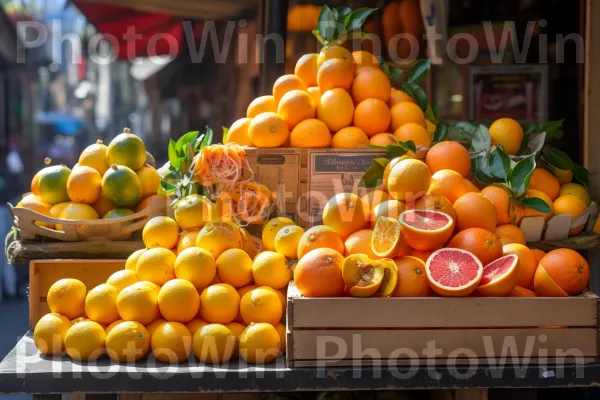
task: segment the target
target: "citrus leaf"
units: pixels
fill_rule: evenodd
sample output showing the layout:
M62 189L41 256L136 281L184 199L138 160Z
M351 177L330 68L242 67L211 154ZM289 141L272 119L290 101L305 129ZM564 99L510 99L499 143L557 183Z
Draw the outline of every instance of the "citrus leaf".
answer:
M385 146L387 150L386 154L386 158L389 159L394 159L403 156L408 153L409 149L410 150L408 146L404 143L402 142L397 143L399 144Z
M577 165L573 170L574 178L587 189L589 189L589 171L586 169L582 167Z
M347 31L357 30L361 28L364 24L366 20L371 14L377 10L376 8L372 8L362 7L364 8L359 8L353 11L345 18L344 22L344 26Z
M532 175L536 165L535 155L531 155L517 162L515 166L508 172L507 177L507 181L513 191L516 195L520 195L524 193L529 185Z
M372 162L377 163L380 165L385 168L390 161L389 159L385 158L376 158L372 160L374 161Z
M176 148L176 142L171 139L170 139L168 147L168 155L169 161L171 165L172 166L177 169L180 167L180 162Z
M423 88L416 84L404 82L402 85L402 90L406 92L409 96L413 97L421 109L425 112L427 108L427 96Z
M334 9L334 13L336 17L336 19L338 23L344 23L345 20L347 16L351 14L352 10L350 7L349 7L339 6L341 7L335 7Z
M358 185L360 187L368 187L366 188L376 187L381 180L382 182L385 167L375 161L365 172Z
M524 207L533 209L540 212L544 213L548 213L551 212L551 209L546 202L539 198L533 197L529 197L527 198L523 198L519 200L519 201Z
M411 71L407 80L407 82L411 84L415 84L421 80L429 73L431 65L431 61L428 59L418 61Z
M494 183L494 179L492 175L489 167L489 163L487 157L483 156L479 156L472 159L472 168L474 176L477 180L477 181L486 186Z
M161 180L161 186L164 190L169 192L170 191L174 191L176 188L176 186L169 183L163 180Z
M568 155L563 151L551 146L547 146L543 149L542 154L546 161L560 169L572 170L577 166Z
M416 152L416 146L414 142L415 141L410 140L403 143L407 146L407 148L414 152ZM398 142L401 143L403 142Z
M488 128L483 125L478 125L474 131L471 140L471 152L476 154L489 151L491 144L491 137Z
M179 138L176 143L176 148L177 154L182 155L184 154L182 150L185 150L188 143L193 143L199 135L199 131L191 131L186 133Z
M491 175L505 182L507 178L507 175L511 168L511 162L510 158L506 153L500 144L494 151L490 153L488 158L490 171Z
M439 121L436 126L436 129L433 136L433 140L434 144L445 140L448 135L448 124L443 122Z
M551 139L560 139L564 134L562 129L564 120L557 120L555 121L549 121L543 124L541 130L546 132L546 136Z
M322 45L325 45L326 43L325 39L322 37L318 30L317 31L316 29L312 31L313 34Z
M227 144L228 140L228 136L229 128L223 126L222 129L223 133L222 134L223 140L223 144Z
M475 126L467 122L461 122L450 126L448 130L448 136L450 140L457 141L467 141L470 143L472 140L473 134L476 128Z
M317 24L317 28L319 33L324 39L326 43L331 39L335 37L336 31L336 25L335 16L333 11L328 5L324 5L319 15Z

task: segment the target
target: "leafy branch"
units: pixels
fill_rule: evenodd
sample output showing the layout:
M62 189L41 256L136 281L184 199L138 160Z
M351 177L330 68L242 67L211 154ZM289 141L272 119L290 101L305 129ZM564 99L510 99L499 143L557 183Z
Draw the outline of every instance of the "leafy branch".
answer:
M370 188L375 187L382 182L385 169L389 162L394 159L406 155L409 151L416 152L416 147L414 141L407 141L385 146L380 146L370 145L370 147L381 150L386 150L385 156L373 159L373 163L365 172L359 183L359 187L365 187Z
M583 185L587 189L589 189L589 171L583 167L577 164L563 151L551 146L546 146L543 150L540 159L543 165L550 171L556 174L556 169L572 171L574 179Z
M370 36L368 32L362 30L362 27L369 16L378 9L364 7L353 10L351 8L343 6L333 8L327 5L324 5L319 15L317 23L317 29L313 30L313 34L323 46L339 45L343 44L346 40L358 38L366 38Z

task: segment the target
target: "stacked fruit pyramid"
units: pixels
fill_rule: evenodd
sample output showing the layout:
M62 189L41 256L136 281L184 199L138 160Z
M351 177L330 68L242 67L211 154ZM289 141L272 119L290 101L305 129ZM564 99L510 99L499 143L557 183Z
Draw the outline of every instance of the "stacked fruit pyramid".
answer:
M31 183L31 193L24 196L17 206L30 209L44 216L68 220L87 220L120 218L140 211L156 201L166 205L166 199L158 194L161 178L155 167L154 157L148 153L142 140L125 128L124 133L117 135L107 147L99 140L85 149L80 155L79 160L72 170L63 165L48 166L39 171L34 177ZM62 230L60 223L55 226L41 222L35 223L50 229Z

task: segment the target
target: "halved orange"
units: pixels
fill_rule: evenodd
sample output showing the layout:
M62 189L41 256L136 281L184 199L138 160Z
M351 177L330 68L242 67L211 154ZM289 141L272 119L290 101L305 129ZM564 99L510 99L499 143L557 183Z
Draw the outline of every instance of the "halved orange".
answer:
M533 286L536 294L542 297L568 297L568 295L552 278L548 273L541 263L540 263L537 268L535 273Z
M476 293L483 296L494 297L503 297L508 295L515 288L519 275L518 261L519 257L514 254L509 254L494 261L484 267L481 281L476 289Z
M454 224L451 216L443 212L430 210L407 210L400 215L399 220L401 225L405 243L414 249L419 250L428 250L439 249L449 239L452 234Z
M342 275L348 294L354 297L369 297L375 294L381 287L384 277L384 271L381 267L378 261L370 259L366 254L355 254L347 257L342 266Z
M379 257L384 258L390 258L398 256L404 252L405 246L403 238L401 225L397 219L383 216L377 218L374 230L371 239L371 247L374 254Z

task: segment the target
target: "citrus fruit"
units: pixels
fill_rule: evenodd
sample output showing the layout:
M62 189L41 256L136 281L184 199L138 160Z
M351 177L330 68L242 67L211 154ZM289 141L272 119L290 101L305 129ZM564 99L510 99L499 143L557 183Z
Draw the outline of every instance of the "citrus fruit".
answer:
M391 258L402 255L406 248L403 237L401 226L398 220L399 219L382 216L377 218L370 242L372 251L377 257L384 258Z
M139 360L147 355L149 351L151 337L147 329L141 323L134 321L124 321L113 327L106 337L106 352L113 361L131 363Z
M515 286L512 291L508 294L508 297L537 297L536 293L528 289L523 288L519 286Z
M303 234L298 244L297 253L299 259L312 250L320 248L330 248L340 253L344 253L344 244L339 234L330 227L323 225L318 225L310 228Z
M559 196L560 189L560 185L558 181L554 175L547 170L539 167L534 169L528 188L526 189L531 190L535 190L540 191L544 193L553 201Z
M378 291L382 284L384 275L383 270L377 262L371 259L366 254L354 254L346 257L342 266L342 274L346 289L349 295L355 297L369 297L373 295Z
M257 147L269 148L282 146L289 138L289 129L287 123L278 114L271 112L265 112L253 118L248 128L248 135L253 144Z
M431 174L426 164L421 161L413 159L406 159L397 163L391 170L387 179L387 190L394 199L405 202L413 202L426 194L430 186L431 180Z
M385 201L392 200L392 197L386 192L382 190L375 189L362 196L361 199L364 205L372 212L376 206L380 204Z
M445 169L450 169L455 171L465 178L469 177L471 170L471 159L468 151L462 144L452 141L444 141L435 144L428 150L425 161L432 173Z
M151 167L156 168L156 161L154 157L150 152L146 151L146 164Z
M466 177L464 181L467 188L467 191L470 192L479 193L480 191L478 187L471 181L468 179Z
M354 77L354 65L338 58L333 58L324 62L319 68L317 74L317 85L322 93L335 88L339 88L347 90L352 86Z
M318 119L310 118L311 119L306 119L298 123L293 129L290 135L290 146L302 148L328 148L331 146L332 136L326 124Z
M204 196L193 194L184 197L174 205L174 216L178 226L183 230L196 229L202 228L206 222L211 221L212 217L211 212L212 211L211 202Z
M200 298L201 302L200 309L200 314L203 319L210 323L218 323L225 324L234 321L238 313L240 302L240 297L235 288L228 284L222 283L209 286L202 292Z
M240 299L247 293L252 290L259 287L259 286L255 284L251 284L237 289ZM263 286L268 286L266 285L260 285Z
M177 244L177 254L181 253L184 250L191 247L195 247L197 236L199 232L199 229L192 229L190 230L184 231L180 233L179 238Z
M507 296L513 289L516 285L519 277L519 257L514 254L508 254L490 263L483 268L483 273L479 285L476 289L476 294L491 297L498 297Z
M127 270L131 270L135 272L137 267L137 263L142 254L146 251L145 247L144 249L141 249L137 250L130 255L127 259L125 265L125 269Z
M317 86L312 86L307 89L307 91L311 96L315 102L315 104L317 107L317 109L319 104L320 104L322 93L319 87Z
M378 99L386 103L390 99L391 91L391 84L389 79L385 73L379 68L363 68L359 70L352 83L351 92L355 104L358 104L364 100L371 98Z
M380 99L374 98L367 98L357 104L354 112L353 125L362 130L370 137L371 137L379 133L386 132L391 122L391 113L386 103Z
M462 249L452 248L443 248L434 252L429 258L426 264L426 271L428 280L431 287L436 293L442 296L461 297L470 295L477 287L483 275L483 266L481 262L474 254Z
M233 124L232 124L227 132L227 134L224 138L224 143L236 143L242 146L252 146L252 143L249 137L248 132L248 128L252 119L247 117L236 120Z
M200 361L206 363L220 363L227 362L233 355L236 343L236 338L227 326L220 324L208 324L196 331L193 337L193 349L195 357Z
M67 317L56 313L50 313L45 315L36 323L33 334L34 343L37 349L43 354L48 356L61 354L64 350L64 340L67 333L72 324Z
M354 59L350 51L343 47L334 45L335 46L327 46L322 49L318 55L317 60L317 66L319 67L326 61L332 59L338 58L354 66Z
M353 233L348 236L344 242L344 256L348 257L346 256L357 254L363 254L367 255L371 259L379 258L374 253L372 249L371 244L373 234L373 230L369 229L363 229Z
M84 166L78 166L72 170L67 180L67 193L72 201L81 203L92 204L97 200L101 192L101 184L102 178L96 170L90 167Z
M394 130L394 135L398 141L404 142L413 141L417 148L422 147L428 148L431 144L431 137L427 132L424 127L417 123L412 122L408 122L400 126Z
M160 290L158 294L158 304L160 312L165 320L186 323L193 319L198 312L200 303L200 297L195 287L189 281L182 279L174 279L165 283Z
M428 194L418 199L413 205L413 208L417 210L428 210L444 212L450 216L455 223L456 221L456 213L455 209L450 201L445 198L444 196Z
M266 95L255 98L250 104L247 109L246 118L253 118L260 114L268 112L277 113L277 103L272 95Z
M276 330L279 335L280 341L280 349L281 353L285 353L286 349L286 327L283 323L279 323L274 326Z
M146 325L146 328L149 334L150 334L150 339L154 333L159 326L164 323L167 322L166 320L162 318L157 318L159 319L156 319L150 323Z
M277 112L282 119L287 123L289 129L293 129L298 123L304 120L315 117L316 113L316 105L312 97L304 90L291 90L282 97L278 105L278 110Z
M280 77L276 80L273 86L273 96L275 104L278 105L283 96L287 93L292 90L301 90L306 91L307 87L305 83L301 79L295 75L291 74L287 74ZM257 143L253 141L255 144Z
M487 186L481 190L481 193L491 200L496 209L497 217L497 225L512 224L519 224L523 216L523 209L521 205L514 200L506 189L498 186Z
M280 254L284 256L288 259L297 259L298 257L297 252L298 244L304 232L302 228L296 225L291 225L281 228L275 237L274 243L275 251Z
M32 179L30 186L31 191L35 196L39 195L39 181L41 177L42 173L43 170L41 170L37 172Z
M392 134L388 133L378 133L372 136L371 136L369 140L369 144L375 146L379 146L384 147L389 145L393 145L398 143L398 139Z
M393 294L391 295L394 297L427 297L432 295L432 291L427 278L425 262L416 257L410 256L402 256L404 257L395 258L394 261L397 267L398 275L398 282Z
M85 321L72 325L66 333L64 341L65 349L70 358L74 360L89 361L94 361L104 354L105 350L105 346L106 334L104 328L96 322L92 321Z
M480 228L469 228L460 232L454 236L447 246L450 247L469 251L477 257L482 263L486 265L499 258L502 256L502 244L499 238L493 233L487 230Z
M309 252L302 257L297 264L294 270L294 281L298 290L303 296L310 297L338 297L344 295L344 282L342 276L341 269L344 259L342 255L333 249L323 248L319 248Z
M129 209L113 209L106 213L102 218L103 219L116 219L125 217L134 214L134 211L133 211ZM124 223L124 225L129 224L131 224L131 222L126 222L128 223Z
M534 278L534 290L537 296L544 297L568 297L568 295L551 277L543 266L539 265L536 270Z
M61 213L71 202L62 202L64 203L59 203L51 207L49 210L50 215L55 218L59 218ZM47 208L40 198L38 196L40 204L41 202L45 207L43 208ZM26 207L29 208L31 207Z
M216 223L208 223L202 228L198 234L196 242L196 246L209 252L213 257L216 260L221 253L228 249L234 248L238 248L241 241L241 236L239 230L233 223L227 222L220 222Z
M121 319L117 319L117 320L108 325L105 330L107 337L114 327L115 327L119 324L125 321Z
M426 263L431 254L437 250L438 249L432 250L414 250L414 249L410 252L410 256L413 257L417 258Z
M519 152L524 135L523 129L519 123L513 119L509 118L501 118L496 120L495 120L489 128L492 145L496 145L501 144L508 155L514 155Z
M359 128L352 126L343 128L336 132L333 136L331 146L332 148L347 149L354 149L359 148L362 146L367 146L369 143L369 139L365 132Z
M395 105L399 103L406 102L411 102L416 104L416 102L412 97L401 90L400 89L392 88L391 91L390 98L388 101L388 105L390 109Z
M467 193L467 188L464 182L464 178L460 174L452 170L446 169L444 170L440 170L433 174L431 178L431 182L429 192L434 195L439 195L443 196L453 204L458 198Z
M96 170L101 176L105 173L109 166L106 159L107 146L105 146L102 140L97 140L97 142L85 148L80 155L78 162L79 166L87 166L92 168Z
M49 217L53 217L58 218L59 216L55 217L52 213L52 209L62 204L65 206L59 207L63 209L71 203L60 203L50 208L48 204L43 202L40 197L34 196L27 196L17 204L16 207L21 208L26 208L44 216ZM38 221L35 224L46 228L53 229L54 225Z
M127 128L125 128L123 132L115 137L108 146L106 153L106 161L109 166L114 164L127 167L135 171L141 168L146 163L146 149L142 140Z
M309 53L301 56L296 63L294 71L294 74L300 78L308 88L317 84L317 74L318 68L317 61L319 54L315 53Z
M542 250L538 249L530 249L531 251L534 255L538 264L539 264L539 262L547 253Z
M61 212L59 218L66 220L94 220L100 218L96 211L90 205L81 203L69 203ZM62 231L63 229L62 224L57 224L55 229Z
M384 189L386 186L387 188L387 181L392 168L398 163L406 159L413 159L417 156L411 150L407 150L409 151L404 155L399 157L394 158L388 162L384 169L383 180Z
M97 200L97 201L92 204L92 206L99 216L100 215L106 215L110 210L118 208L108 200L104 194L101 194Z
M145 251L140 257L136 265L136 271L138 279L142 281L149 281L161 286L168 281L175 278L174 267L176 261L176 257L174 253L168 249L164 248L153 248Z
M160 176L155 168L148 166L144 166L137 170L136 173L141 183L142 187L142 198L157 194L161 186L161 180Z
M284 217L275 217L266 222L263 228L262 233L262 240L265 250L274 250L274 241L277 234L283 227L296 224L290 218Z
M331 132L335 132L352 124L354 112L354 104L352 99L348 92L340 88L336 88L322 93L320 100L317 104L317 118L326 124Z
M106 282L106 283L114 288L119 292L123 290L124 288L137 282L138 282L136 271L127 269L117 271L110 275Z
M78 323L78 322L87 321L91 320L91 319L84 317L78 317L70 321L72 325Z
M357 72L364 67L375 67L379 68L379 63L376 57L370 52L362 50L352 51L352 56L356 65Z
M85 302L85 313L90 320L106 325L110 324L119 319L119 315L117 309L117 304L118 291L113 286L106 284L101 284L88 292Z
M285 288L288 284L290 282L292 273L287 264L287 261L282 254L270 251L264 251L257 255L252 265L252 277L256 285L261 286L267 286L276 289Z
M245 324L264 322L274 325L280 321L283 315L283 308L278 296L274 290L268 287L258 287L244 294L240 302L240 313Z
M156 294L158 294L161 288L161 286L153 282L149 281L139 281L135 283L138 284L144 285L148 287L156 292Z
M526 242L525 235L521 229L515 225L510 224L506 224L495 227L494 233L498 236L504 246L511 243L517 243L525 246Z
M423 112L419 107L419 106L412 102L402 102L394 105L390 110L392 115L391 126L392 131L395 131L401 126L408 123L416 123L425 128L426 124L425 116Z
M80 316L84 313L85 301L87 290L85 285L80 280L69 278L61 279L52 284L47 294L47 302L51 312L63 315L70 320Z
M102 182L102 192L111 203L121 208L127 208L134 207L142 198L143 192L143 188L140 180L136 173L131 169L125 166L112 164L103 177Z
M191 353L192 349L192 335L188 328L183 324L179 322L164 322L156 328L151 337L151 348L154 355L158 360L164 363L177 363L185 361Z
M193 337L197 331L208 324L207 322L200 318L194 318L186 324L186 326L190 331Z
M461 196L455 201L453 206L456 213L456 228L460 231L470 228L476 227L485 229L489 231L494 231L497 224L497 217L495 207L491 200L481 193L475 193L467 192Z
M359 230L366 226L369 214L368 210L363 203L360 197L352 193L339 193L328 201L323 210L323 224L331 228L340 235L343 240L347 238L350 234Z
M191 282L199 291L210 285L216 274L217 269L215 260L209 252L203 249L196 247L190 247L181 251L176 258L174 265L174 273L177 278L186 280Z
M176 221L171 218L163 216L158 216L149 220L144 227L142 234L143 241L147 248L155 248L160 247L168 249L175 247L178 241L179 233L179 227Z
M63 165L57 165L44 168L39 172L40 176L37 190L41 199L46 203L53 205L64 202L70 201L70 200L67 190L67 183L71 170Z
M566 214L571 215L571 221L573 222L579 218L585 211L587 207L585 203L579 198L573 195L564 195L566 196L561 196L556 199L553 204L554 214L557 215L562 215ZM576 227L570 229L569 236L577 235L582 232L585 226L585 222L580 225Z
M551 291L547 290L548 280L550 280L569 296L573 296L578 294L587 286L590 275L590 267L586 260L577 252L573 250L564 248L560 248L549 252L540 260L534 281L534 286L536 293L540 296L552 296ZM543 279L543 272L539 270L543 270L547 275L547 279ZM540 271L540 276L537 275Z
M524 216L539 216L543 217L545 221L548 221L552 216L554 212L553 209L553 202L549 196L545 193L537 190L528 189L525 193L525 198L536 198L540 199L546 203L550 209L550 212L544 213L536 210L532 208L525 207L523 208L524 212Z
M522 244L516 243L510 243L503 246L503 255L508 255L513 254L518 256L518 274L517 285L528 289L533 287L533 281L538 262L533 252L529 248Z
M242 287L252 282L252 260L248 254L244 250L235 248L226 250L216 259L216 268L219 278L223 283L227 283L236 288Z
M591 203L591 197L589 193L583 185L575 183L566 183L561 186L559 192L558 196L562 196L570 194L575 196L582 200L588 207Z
M380 205L375 206L369 217L370 225L374 228L377 218L383 216L398 219L401 213L406 210L406 204L400 201L391 199L393 200L383 201Z
M278 333L273 325L266 323L253 323L245 328L239 339L239 351L242 358L247 362L253 364L259 364L268 363L274 360L280 351L280 338Z
M401 225L405 243L413 249L422 250L431 250L439 248L449 239L452 234L454 224L450 216L443 212L427 210L407 210L400 215L399 220Z
M561 169L549 163L544 164L548 169L558 180L561 185L567 184L572 182L573 177L573 171L571 170Z
M145 325L151 322L159 316L158 300L158 295L156 291L149 286L141 282L138 282L127 287L120 292L117 298L117 306L118 312L121 318L126 321L135 321Z

